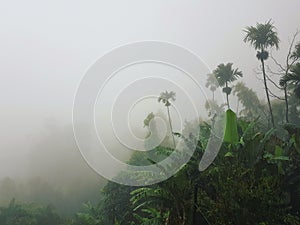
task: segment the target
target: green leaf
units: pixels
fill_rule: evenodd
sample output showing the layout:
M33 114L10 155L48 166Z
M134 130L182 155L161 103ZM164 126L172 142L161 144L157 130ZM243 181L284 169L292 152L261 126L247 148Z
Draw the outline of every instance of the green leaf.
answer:
M272 158L273 160L284 161L289 161L290 160L288 156L276 156Z
M223 156L226 157L234 157L234 154L232 152L228 152Z
M237 118L235 113L230 109L229 108L226 112L226 122L224 136L224 141L229 143L234 144L238 143L239 139L237 128Z
M275 157L281 157L283 154L283 150L280 146L276 145L275 150Z
M300 147L297 143L296 135L294 134L293 134L290 140L294 145L295 148L298 153L300 154Z
M274 158L274 156L270 153L265 153L263 156L263 158L269 160Z
M280 146L276 145L275 150L275 154L273 158L274 160L283 161L289 161L289 157L288 156L284 156L283 154L283 150Z

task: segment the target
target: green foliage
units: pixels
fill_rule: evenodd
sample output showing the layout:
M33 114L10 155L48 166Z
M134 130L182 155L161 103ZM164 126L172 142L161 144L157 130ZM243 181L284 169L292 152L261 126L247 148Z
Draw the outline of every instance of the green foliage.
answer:
M169 217L169 213L168 212L164 213L159 212L156 208L149 208L147 209L143 209L142 211L145 215L146 216L141 216L137 214L134 214L134 215L137 219L141 225L159 225L164 224L168 217Z
M230 143L230 144L234 144L238 143L239 139L237 128L237 119L236 115L232 110L228 109L226 112L226 121L224 137L223 141Z
M35 204L17 204L13 198L8 207L1 207L0 210L0 224L7 225L42 225L40 224L47 225L57 225L61 223L61 220L54 210L50 205L46 206L42 206Z
M81 213L77 213L76 218L77 223L84 225L99 225L103 224L102 222L102 218L100 213L99 213L100 211L98 207L94 207L91 203L88 203L84 204L85 208L86 208L87 212Z
M177 172L174 176L163 182L145 187L131 187L109 182L102 191L103 197L96 206L86 202L83 212L77 213L73 219L62 219L55 212L51 206L44 206L33 204L17 204L14 200L6 207L0 207L0 224L7 225L129 225L148 225L175 225L206 224L213 225L246 224L299 225L300 201L300 128L295 125L287 124L283 126L265 131L257 120L250 122L241 119L237 119L233 112L229 110L229 121L233 120L238 129L233 132L235 136L233 143L223 143L219 153L213 164L204 171L199 172L198 167L210 134L210 124L200 123L200 136L195 152L190 161ZM158 154L168 156L173 150L169 148L160 147L156 149ZM133 164L135 160L147 160L153 152L131 159Z
M182 168L177 174L164 182L146 187L126 188L116 184L111 184L106 187L106 192L110 193L106 201L117 201L114 206L116 217L120 224L192 224L194 220L199 224L214 224L218 225L237 224L249 224L295 225L300 223L298 215L300 208L299 202L300 196L300 128L295 126L287 126L270 130L266 132L261 128L258 121L247 122L239 119L236 124L239 129L239 133L235 132L234 145L224 143L214 163L206 170L200 173L198 169L198 164L209 136L210 126L206 124L200 125L201 135L196 150L189 163ZM230 120L236 117L230 112ZM127 220L122 220L119 216L125 216ZM162 153L168 153L161 148ZM126 200L123 204L120 199ZM119 210L117 206L123 206ZM125 193L120 191L126 189ZM111 204L106 207L111 208Z
M291 68L291 72L285 76L280 80L280 85L289 84L293 85L294 92L297 97L300 98L300 63L298 63Z

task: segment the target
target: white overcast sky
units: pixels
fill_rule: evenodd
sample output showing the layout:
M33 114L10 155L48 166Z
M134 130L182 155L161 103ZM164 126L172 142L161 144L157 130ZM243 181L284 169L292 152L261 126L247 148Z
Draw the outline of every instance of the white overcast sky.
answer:
M255 57L255 51L243 42L243 30L245 26L254 25L258 22L265 22L272 18L281 39L280 50L276 55L281 61L287 51L288 44L292 35L300 26L300 0L253 0L249 1L235 0L222 1L212 0L201 1L193 0L159 0L143 1L139 0L125 1L78 1L57 0L45 1L31 0L23 1L19 0L1 1L0 7L0 123L0 170L4 170L1 165L13 164L16 158L21 158L34 143L35 137L45 131L45 124L55 120L62 124L70 124L72 119L72 109L73 99L78 85L88 67L98 58L115 47L136 41L149 40L157 40L171 42L187 48L196 53L212 70L220 63L233 62L235 66L241 69L244 74L243 80L263 97L263 86L255 77L253 70L259 65Z

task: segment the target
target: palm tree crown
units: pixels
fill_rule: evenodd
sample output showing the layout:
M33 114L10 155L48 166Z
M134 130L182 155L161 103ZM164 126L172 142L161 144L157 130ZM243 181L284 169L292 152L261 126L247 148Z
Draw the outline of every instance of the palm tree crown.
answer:
M164 91L166 92L162 92L159 97L158 100L158 102L161 102L165 104L165 106L170 106L171 104L169 100L175 101L175 96L176 96L175 92L171 91L172 92Z
M232 67L233 63L227 63L226 65L222 63L223 64L219 64L217 68L213 72L218 82L221 87L226 85L226 83L232 82L238 79L238 77L242 77L242 72L237 69L238 68L234 69Z
M228 87L228 83L232 82L238 79L238 77L242 77L242 72L237 69L238 68L234 69L232 67L233 64L231 63L227 63L226 65L222 63L223 64L219 64L218 66L213 72L219 84L219 86L224 87L223 90L224 93L226 93L227 104L228 108L230 108L229 103L228 95L230 95L232 88L230 87Z
M245 31L246 35L244 39L244 42L248 42L257 50L264 50L268 48L269 47L274 47L275 45L276 49L278 49L279 41L278 35L272 22L269 20L266 24L257 23L256 27L252 26L246 27Z

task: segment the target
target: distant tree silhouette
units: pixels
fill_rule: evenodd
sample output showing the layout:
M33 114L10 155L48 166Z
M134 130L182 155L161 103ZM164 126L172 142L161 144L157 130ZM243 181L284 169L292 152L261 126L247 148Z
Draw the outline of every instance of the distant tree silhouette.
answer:
M169 107L171 106L170 100L175 101L176 97L175 99L176 93L172 91L170 92L166 91L161 93L158 99L158 102L162 102L167 108L168 119L169 121L170 129L173 141L174 148L176 148L176 145L174 136L173 131L172 124L171 120Z
M230 82L232 82L236 80L240 77L242 77L242 72L237 69L233 69L232 65L234 64L232 63L227 63L226 65L222 63L223 64L219 64L215 70L213 72L218 82L219 86L224 87L223 90L223 91L226 95L226 97L228 109L230 108L229 100L228 96L229 96L232 90L232 88L228 86Z
M279 48L279 40L277 32L275 31L275 27L271 21L271 20L264 24L260 23L255 24L257 25L255 26L250 26L245 28L246 35L243 42L247 42L251 44L257 51L258 49L256 57L261 61L262 69L263 76L265 89L271 120L272 126L274 127L275 126L273 114L270 100L268 87L267 82L265 67L265 65L264 61L268 59L269 53L267 50L268 48L273 47Z

